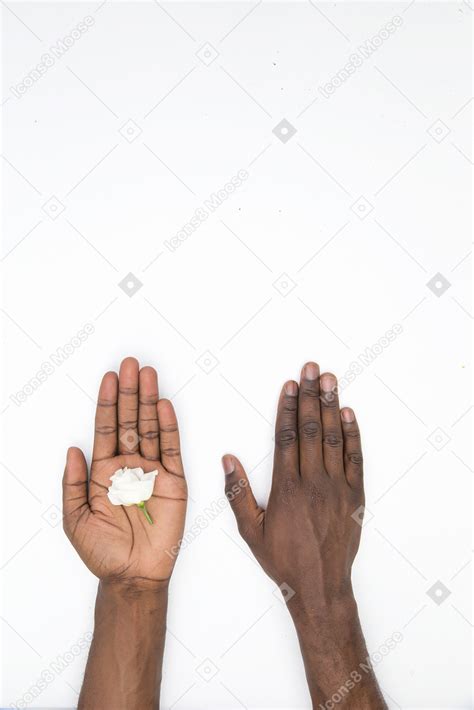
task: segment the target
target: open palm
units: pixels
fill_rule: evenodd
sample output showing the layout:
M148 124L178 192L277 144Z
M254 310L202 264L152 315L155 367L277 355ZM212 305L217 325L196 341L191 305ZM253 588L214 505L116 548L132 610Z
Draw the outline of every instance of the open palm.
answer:
M183 532L187 497L187 490L181 458L177 420L171 401L159 399L157 372L151 367L140 368L135 358L126 358L121 364L119 378L115 372L106 373L100 387L96 413L93 455L89 477L84 455L80 449L69 448L63 482L63 516L65 532L85 564L100 579L121 580L144 584L168 580L172 572ZM147 522L144 513L136 506L112 506L107 496L110 478L116 470L124 467L140 467L146 472L157 470L152 497L147 502L146 506L154 524Z

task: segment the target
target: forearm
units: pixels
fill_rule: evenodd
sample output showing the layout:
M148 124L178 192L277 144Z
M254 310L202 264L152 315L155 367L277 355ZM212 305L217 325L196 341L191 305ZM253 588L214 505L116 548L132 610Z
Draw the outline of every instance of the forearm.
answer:
M78 705L79 710L157 710L159 706L159 696L166 627L167 586L145 589L121 583L100 582L96 601L94 633Z
M323 710L334 707L347 708L351 710L383 710L387 708L368 658L368 653L359 620L355 599L351 594L348 598L323 608L307 603L297 603L296 596L294 605L289 605L299 638L312 702L314 709Z

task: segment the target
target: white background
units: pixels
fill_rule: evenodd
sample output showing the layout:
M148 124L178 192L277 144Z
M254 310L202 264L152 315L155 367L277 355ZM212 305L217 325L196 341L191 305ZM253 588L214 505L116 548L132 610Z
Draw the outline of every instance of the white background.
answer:
M391 708L470 708L470 489L469 434L470 392L469 217L471 152L470 10L469 3L164 3L101 3L12 3L3 7L4 75L3 88L4 304L1 318L7 353L1 414L5 436L2 461L2 706L25 700L29 707L72 707L76 703L86 657L84 652L55 675L35 701L27 694L41 675L91 629L96 583L65 538L60 525L61 479L67 445L79 445L90 454L96 391L102 374L130 354L158 368L162 395L173 398L180 420L190 496L187 528L201 515L208 527L182 552L173 576L162 696L164 709L308 707L309 698L294 630L273 586L250 557L227 507L212 522L204 510L222 497L221 455L228 450L242 456L260 501L265 502L270 483L273 420L280 386L310 358L341 375L397 322L404 330L341 394L342 402L357 409L365 446L368 520L355 567L355 586L369 649L373 653L396 630L404 639L376 670ZM213 192L223 187L242 168L250 178L174 252L164 246ZM404 22L328 99L319 92L360 46L396 15ZM12 398L85 323L93 323L95 333L19 406ZM12 90L86 14L95 18L90 30L18 99ZM131 271L143 285L131 298L117 284ZM439 606L425 593L440 579L451 593ZM286 118L297 131L285 144L271 130ZM426 285L439 271L451 286L440 296ZM207 67L196 53L208 42L218 55ZM50 213L53 195L65 209ZM209 681L195 669L215 668Z

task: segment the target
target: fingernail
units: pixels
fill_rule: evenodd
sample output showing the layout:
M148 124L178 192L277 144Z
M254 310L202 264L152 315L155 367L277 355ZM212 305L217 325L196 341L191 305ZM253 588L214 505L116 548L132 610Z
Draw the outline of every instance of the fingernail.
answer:
M313 381L317 379L319 375L319 370L318 366L314 363L309 362L305 365L303 369L303 378L310 381Z
M341 417L343 421L347 423L351 423L355 420L355 416L353 410L350 408L345 408L341 410Z
M326 392L330 392L333 391L337 384L337 381L334 375L330 374L324 374L321 378L320 382L322 390Z
M235 469L235 464L233 458L229 456L224 456L222 460L223 469L224 469L224 474L229 475L233 473Z
M285 393L289 396L296 396L298 392L298 387L295 381L289 381L284 385Z

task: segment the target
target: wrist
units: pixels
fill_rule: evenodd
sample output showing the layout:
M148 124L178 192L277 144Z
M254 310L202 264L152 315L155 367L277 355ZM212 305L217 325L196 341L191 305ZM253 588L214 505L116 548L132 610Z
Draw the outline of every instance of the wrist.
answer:
M359 619L357 606L352 590L347 590L344 594L325 596L315 592L312 597L304 596L298 600L296 594L288 603L289 610L295 625L302 653L314 708L328 708L334 705L332 698L342 690L341 707L357 710L387 710L372 670Z
M342 590L330 593L321 593L315 590L308 594L296 594L289 601L287 605L291 616L296 626L308 627L326 625L331 626L348 623L353 619L358 620L358 607L350 583Z
M124 579L109 578L100 580L96 599L94 631L86 672L86 676L78 707L85 710L102 710L107 707L119 710L137 710L157 708L161 678L161 668L165 641L168 588L168 582L128 578Z
M148 597L168 597L169 579L156 580L140 577L119 578L115 577L107 577L99 580L99 592L107 595L130 600L134 598L146 599Z

